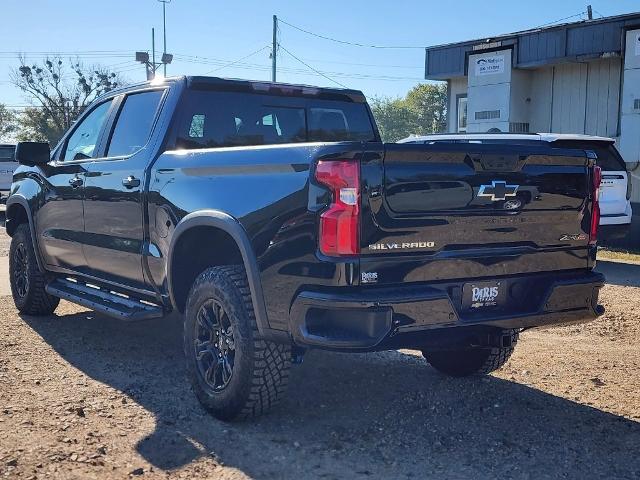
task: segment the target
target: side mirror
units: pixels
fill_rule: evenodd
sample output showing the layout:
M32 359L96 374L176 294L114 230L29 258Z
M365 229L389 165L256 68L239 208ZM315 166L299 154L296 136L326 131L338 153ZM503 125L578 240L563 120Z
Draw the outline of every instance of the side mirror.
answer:
M45 164L49 162L50 158L50 148L48 143L44 142L19 142L16 147L15 152L15 160L21 164L32 166Z

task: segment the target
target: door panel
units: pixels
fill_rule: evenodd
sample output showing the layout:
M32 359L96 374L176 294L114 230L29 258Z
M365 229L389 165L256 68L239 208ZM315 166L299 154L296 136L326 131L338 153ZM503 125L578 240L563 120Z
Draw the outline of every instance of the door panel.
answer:
M47 265L73 270L83 273L88 273L88 265L82 249L84 231L83 210L84 186L87 167L98 153L103 132L114 100L108 100L94 107L80 119L77 125L65 141L57 159L42 168L43 184L43 203L36 215L35 226L41 251Z
M94 276L137 287L143 287L142 262L143 223L141 201L142 179L147 158L143 155L138 155L126 159L98 161L90 165L86 175L85 200L85 220L84 251ZM133 176L141 182L138 187L124 187L123 180Z
M83 201L84 189L82 185L78 185L78 181L84 182L87 162L72 162L68 164L57 164L45 166L42 170L45 187L45 193L42 206L38 209L35 220L35 225L38 236L38 242L46 265L61 267L86 273L88 266L82 250L82 237L84 229L83 216ZM72 180L77 186L71 186Z
M142 263L144 232L143 228L142 197L145 169L152 156L145 146L150 136L164 90L155 90L141 93L129 94L122 102L106 151L107 158L98 160L90 165L86 174L84 209L85 221L84 252L93 276L137 288L145 288Z

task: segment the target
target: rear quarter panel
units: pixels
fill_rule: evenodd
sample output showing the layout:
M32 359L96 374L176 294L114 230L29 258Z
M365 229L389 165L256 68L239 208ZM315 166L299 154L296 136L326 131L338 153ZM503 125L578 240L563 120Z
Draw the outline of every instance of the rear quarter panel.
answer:
M189 213L210 209L222 211L237 219L246 230L257 258L269 321L272 328L286 329L291 302L295 293L305 282L333 284L336 278L344 280L344 262L320 262L317 253L317 211L326 192L308 181L316 159L325 158L353 158L363 150L360 143L330 144L309 143L303 144L275 146L239 147L165 152L157 160L151 172L149 192L150 251L149 266L156 285L162 289L166 288L166 267L173 230L181 219Z

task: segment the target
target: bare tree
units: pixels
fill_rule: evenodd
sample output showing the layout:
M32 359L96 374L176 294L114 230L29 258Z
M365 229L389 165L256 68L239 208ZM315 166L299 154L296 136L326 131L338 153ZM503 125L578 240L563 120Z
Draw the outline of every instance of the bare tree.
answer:
M78 60L65 62L59 57L47 58L40 64L27 65L24 57L20 57L20 66L10 74L12 82L26 94L29 102L36 108L40 110L40 114L21 115L18 119L19 126L27 119L31 122L29 127L34 128L33 122L36 117L41 123L44 131L38 136L47 138L51 144L55 144L89 104L100 95L116 88L121 85L122 81L117 74L101 66L86 67Z

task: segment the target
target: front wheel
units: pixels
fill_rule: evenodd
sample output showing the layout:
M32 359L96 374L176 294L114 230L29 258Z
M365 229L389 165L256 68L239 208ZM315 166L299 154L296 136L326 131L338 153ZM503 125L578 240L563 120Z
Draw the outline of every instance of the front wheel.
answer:
M47 293L45 289L47 277L39 268L37 264L36 255L30 229L28 224L20 224L14 233L11 242L9 254L9 265L10 285L15 305L21 313L36 316L44 316L52 314L58 306L60 299Z
M277 403L285 391L291 362L291 346L267 341L259 338L250 292L244 268L240 266L210 267L198 276L188 296L184 320L184 345L188 375L198 400L208 411L221 420L252 417L264 413Z
M472 347L452 349L448 350L422 351L424 357L435 369L450 376L461 377L476 374L488 374L502 367L509 359L514 350L519 337L519 332L516 330L507 330L502 333L511 336L510 341L508 346L498 347Z

